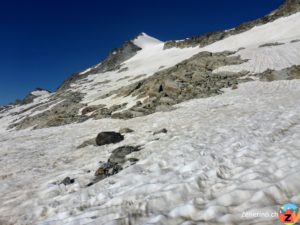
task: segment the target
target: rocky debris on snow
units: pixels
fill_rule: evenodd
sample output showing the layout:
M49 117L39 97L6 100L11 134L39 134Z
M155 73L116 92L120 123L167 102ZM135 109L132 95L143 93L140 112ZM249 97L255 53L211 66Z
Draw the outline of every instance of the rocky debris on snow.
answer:
M141 147L139 146L122 146L117 148L112 152L112 153L108 160L109 162L116 163L120 165L122 165L126 161L125 157L133 152L136 152L141 150Z
M98 168L95 173L95 177L93 181L86 186L90 186L108 177L116 174L122 170L123 170L123 165L128 161L131 165L135 164L138 160L137 158L132 158L126 159L126 156L134 152L140 151L141 150L141 146L122 146L115 149L110 156L109 159Z
M116 163L114 163L109 161L105 163L100 167L96 170L95 175L97 177L105 178L112 175L116 174L123 169L121 166Z
M58 104L54 105L51 109L47 110L33 116L29 115L20 121L15 122L15 123L10 125L9 128L24 129L29 127L33 127L36 129L48 127L59 126L77 122L82 122L88 119L88 117L84 115L78 115L79 110L85 106L81 101L83 97L83 93L73 92L66 92L64 93L56 93L51 97L50 102L53 100L57 100L61 99L62 101Z
M131 133L135 131L129 128L124 127L126 128L124 128L120 128L119 133L123 134L127 133Z
M273 43L266 43L259 46L259 48L268 47L282 45L284 45L284 43L275 42Z
M74 183L75 181L75 179L71 179L70 177L67 177L63 179L60 183L60 184L69 185Z
M265 81L285 80L298 79L300 79L300 65L294 66L277 71L269 69L262 73L257 75L260 79L260 80Z
M96 140L96 144L99 146L108 144L112 144L120 142L124 140L124 136L121 134L117 132L109 131L105 131L107 132L101 132L97 135Z
M98 119L107 118L111 117L113 112L124 109L126 107L127 103L123 103L118 105L117 104L110 107L109 108L105 107L100 107L96 110L91 113L90 118ZM108 94L107 96L109 96Z
M95 111L96 110L101 109L105 107L106 106L102 104L100 105L96 105L88 106L83 109L81 113L82 115L86 115L87 114Z
M219 53L202 52L170 68L158 72L150 77L106 94L102 98L106 98L113 95L117 97L125 97L130 95L139 99L145 99L142 101L138 101L133 107L126 109L127 103L118 104L108 107L104 105L88 106L81 102L84 96L82 93L67 91L63 92L59 91L51 96L48 103L38 106L33 106L35 110L42 110L50 107L50 109L37 114L33 116L29 115L11 124L9 128L24 129L30 127L34 127L35 129L56 126L85 121L90 118L97 119L110 118L127 119L146 115L160 111L169 111L173 109L172 105L194 98L207 97L222 93L221 89L235 85L239 82L238 77L245 75L244 73L232 74L214 74L213 70L226 65L240 64L246 61L239 58L239 56L232 56L233 52L226 51Z
M130 95L139 99L145 98L141 103L136 105L129 109L118 112L112 114L112 118L128 119L134 117L147 115L159 111L167 111L173 108L167 107L193 98L201 98L216 95L222 93L221 89L224 88L231 87L238 84L239 80L238 78L244 76L246 72L236 73L220 73L216 74L212 72L221 66L239 64L246 62L246 60L242 60L237 56L233 56L234 52L225 51L225 52L218 53L202 52L172 67L159 72L148 78L137 82L131 85L124 87L117 91L117 96L128 96ZM164 110L161 106L165 106Z
M155 135L159 134L164 133L164 134L168 132L166 128L164 128L153 132L153 135Z
M201 46L202 47L224 39L232 35L235 35L246 31L256 26L262 25L273 21L281 17L285 17L293 14L300 11L300 0L286 0L279 8L268 15L265 16L256 20L244 23L236 27L236 28L224 31L212 32L202 35L196 36L180 41L169 41L165 43L164 48L166 49L174 47L182 48L189 47Z
M300 42L300 39L296 39L291 41L289 42L292 43Z

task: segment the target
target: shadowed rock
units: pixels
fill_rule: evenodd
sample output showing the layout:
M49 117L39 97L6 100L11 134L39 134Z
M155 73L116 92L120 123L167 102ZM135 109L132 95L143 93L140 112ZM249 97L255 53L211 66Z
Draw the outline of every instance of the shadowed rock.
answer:
M67 178L64 178L63 182L62 180L60 184L69 185L74 183L75 181L75 179L71 179L70 177L65 177Z
M96 144L99 146L108 144L112 144L120 142L123 140L124 140L124 136L119 133L110 131L106 131L108 132L103 132L99 133L97 137L96 138Z

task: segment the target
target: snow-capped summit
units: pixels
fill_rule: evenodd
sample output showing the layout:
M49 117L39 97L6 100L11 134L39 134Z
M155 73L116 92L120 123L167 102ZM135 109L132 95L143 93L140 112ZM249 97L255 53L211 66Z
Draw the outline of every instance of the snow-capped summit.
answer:
M154 45L162 44L163 42L155 38L150 36L143 32L139 34L133 41L133 43L143 49L149 47L156 46Z

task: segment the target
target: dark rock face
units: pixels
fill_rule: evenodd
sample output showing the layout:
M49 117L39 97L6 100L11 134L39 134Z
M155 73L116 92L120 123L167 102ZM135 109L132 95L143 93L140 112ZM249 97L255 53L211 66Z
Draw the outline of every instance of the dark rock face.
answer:
M121 67L121 63L134 56L141 48L135 45L132 41L128 41L123 44L121 48L114 49L102 63L95 67L90 71L87 73L91 74L100 73L115 70L119 70Z
M122 141L123 139L124 141L124 136L119 133L115 132L110 132L111 131L107 132L103 132L99 133L97 137L96 138L96 144L99 146L109 144L117 143Z
M182 41L172 41L166 42L164 48L166 49L174 47L184 48L185 47L194 47L199 45L202 47L223 39L232 35L238 34L249 30L255 26L262 25L273 21L281 17L288 16L300 11L300 0L286 0L278 9L274 11L270 14L262 18L249 22L244 23L233 29L225 31L212 32L202 35L196 36L186 39Z

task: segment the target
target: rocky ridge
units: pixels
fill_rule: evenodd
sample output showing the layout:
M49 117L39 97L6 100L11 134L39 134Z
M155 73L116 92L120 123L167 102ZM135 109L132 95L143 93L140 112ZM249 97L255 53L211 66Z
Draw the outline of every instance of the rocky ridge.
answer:
M244 23L232 29L224 31L210 32L203 35L191 37L181 41L170 41L166 42L164 48L167 49L175 47L180 48L190 47L194 47L199 45L202 47L224 39L232 35L238 34L246 31L256 26L262 25L273 21L281 17L285 17L293 14L300 11L300 0L286 0L279 8L275 10L271 13L263 17L253 21Z

